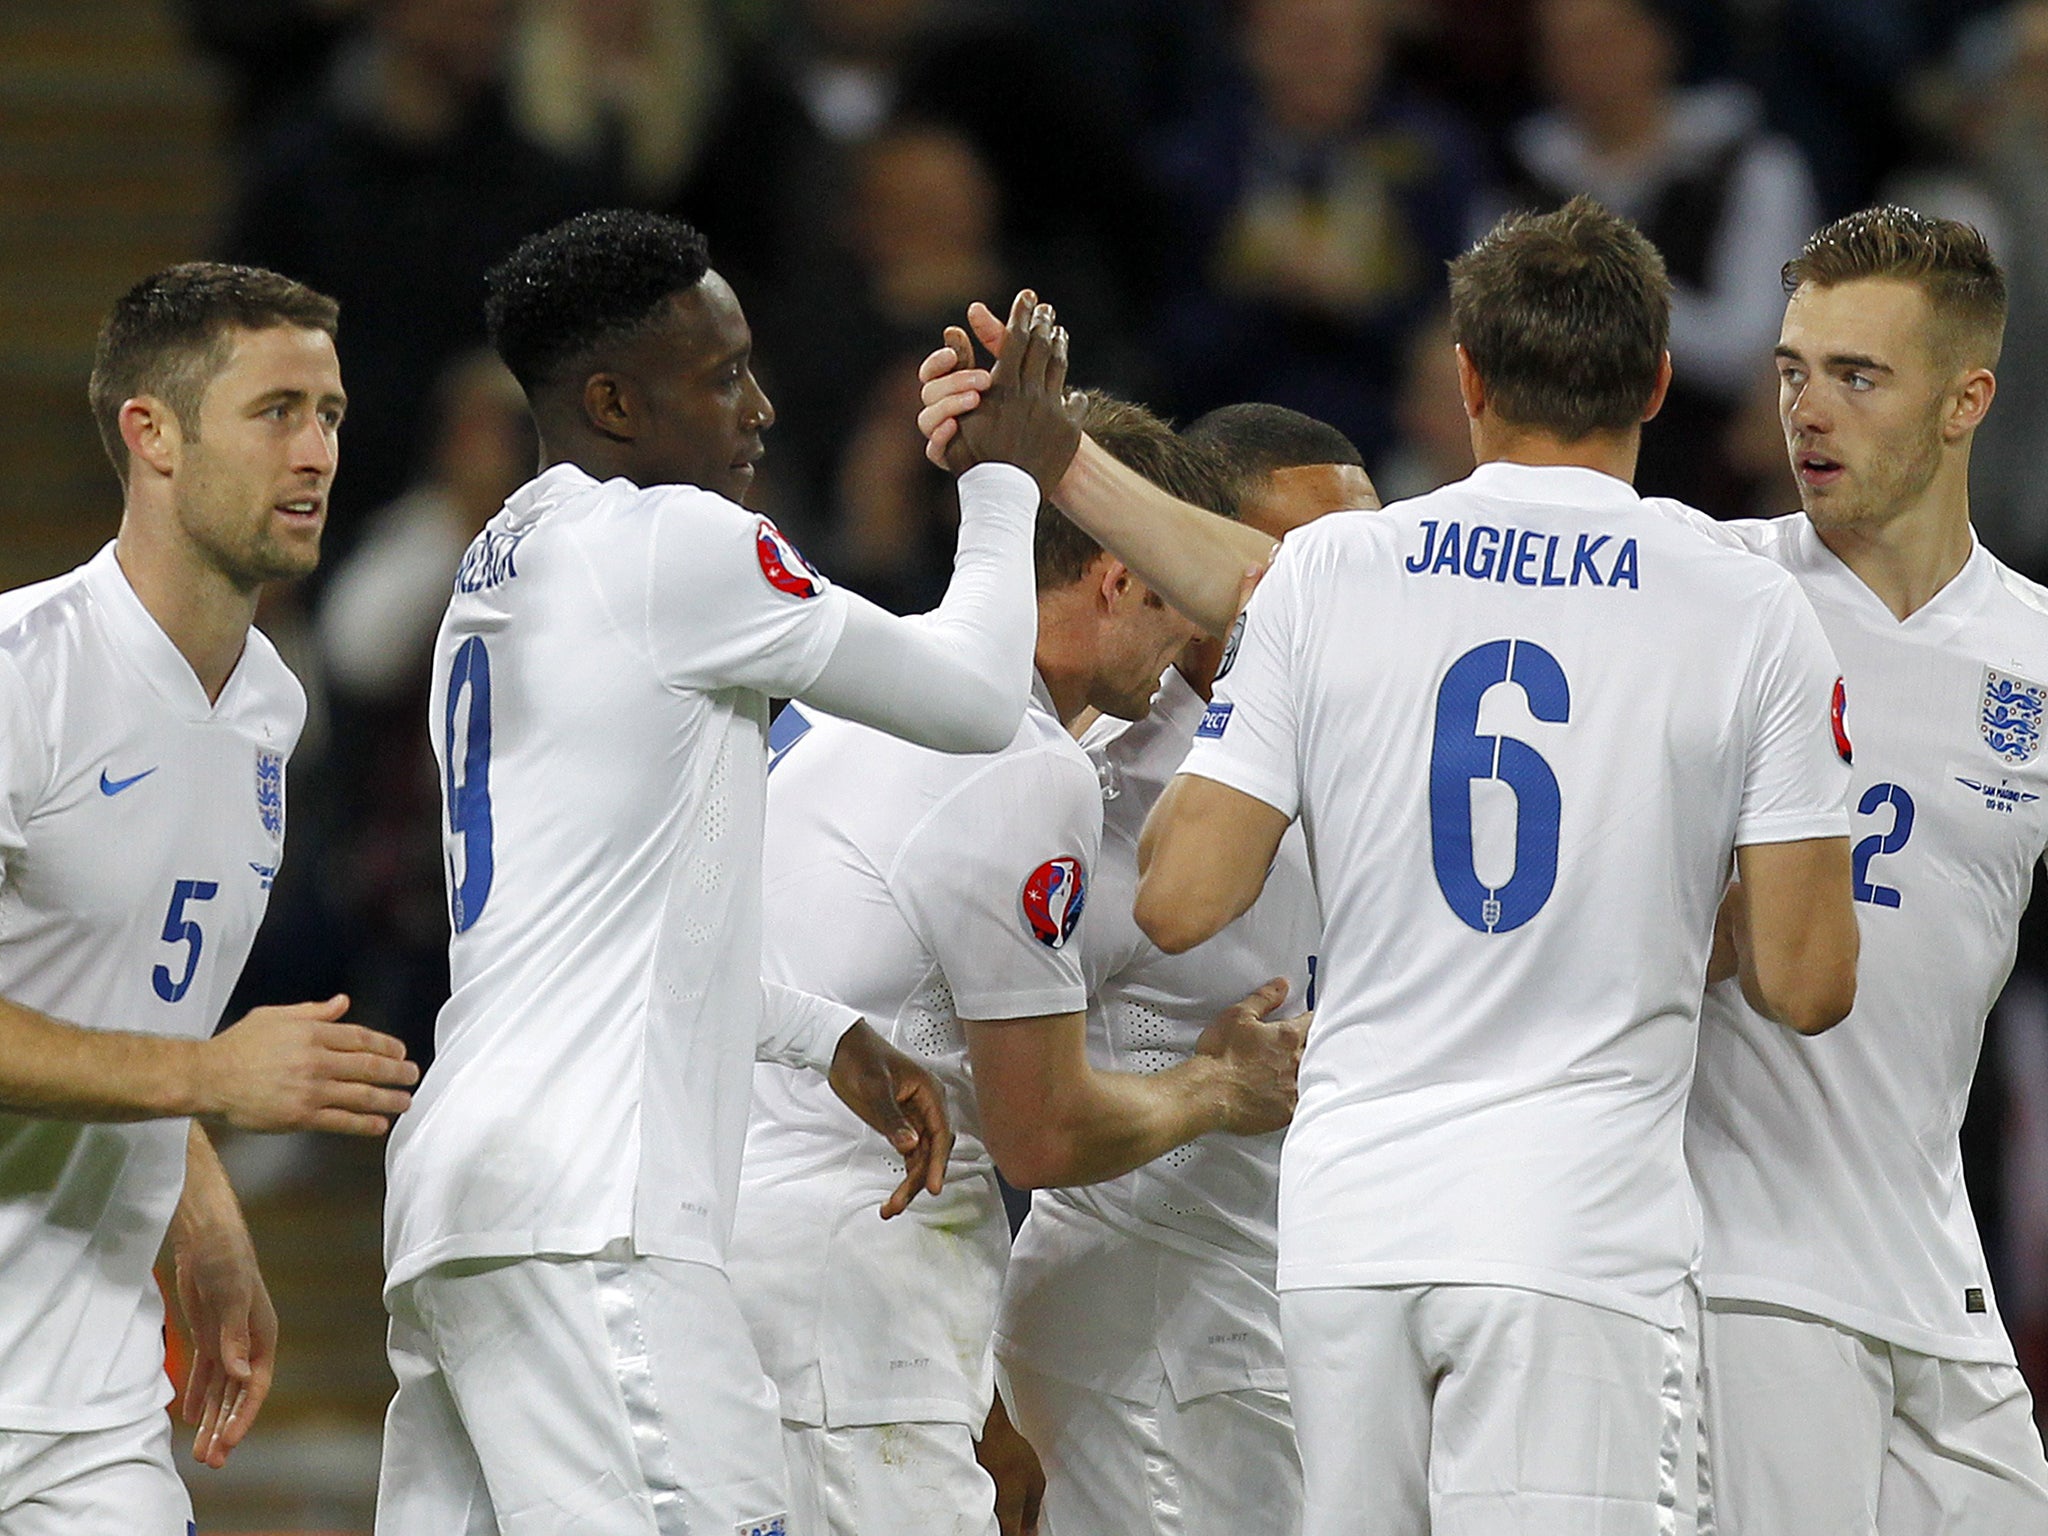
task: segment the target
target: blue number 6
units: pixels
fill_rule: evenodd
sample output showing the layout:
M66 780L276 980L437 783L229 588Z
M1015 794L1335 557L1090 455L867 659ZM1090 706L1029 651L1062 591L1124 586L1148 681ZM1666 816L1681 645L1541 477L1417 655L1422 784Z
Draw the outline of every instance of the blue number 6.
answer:
M168 967L159 964L152 971L152 983L157 995L167 1003L178 1003L187 993L195 975L203 946L203 934L197 920L185 914L186 903L209 901L217 896L219 888L217 881L177 880L174 885L162 935L162 942L189 945L182 974L174 979Z
M453 659L447 693L445 728L446 802L450 835L462 841L462 869L458 879L452 852L449 857L452 926L457 934L467 931L479 918L489 897L493 876L493 832L489 785L491 741L490 661L482 637L472 636L459 647ZM457 726L460 718L466 726L459 740Z
M1522 688L1534 719L1561 724L1569 719L1569 686L1560 665L1548 651L1529 641L1499 640L1474 647L1450 666L1438 691L1430 773L1432 855L1437 882L1452 911L1470 927L1485 933L1506 933L1531 920L1547 901L1556 883L1562 797L1553 771L1537 750L1518 739L1477 734L1480 700L1496 683L1511 682ZM1513 789L1517 805L1514 873L1505 886L1490 889L1478 879L1473 848L1470 785L1477 779L1497 779Z

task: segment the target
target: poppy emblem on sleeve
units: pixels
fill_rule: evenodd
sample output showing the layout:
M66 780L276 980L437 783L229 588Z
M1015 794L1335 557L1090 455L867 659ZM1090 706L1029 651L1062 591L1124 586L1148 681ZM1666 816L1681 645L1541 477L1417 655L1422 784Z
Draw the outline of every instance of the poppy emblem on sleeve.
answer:
M1086 876L1081 862L1072 856L1059 856L1042 863L1028 877L1021 891L1022 911L1032 936L1048 948L1056 950L1064 947L1079 921L1085 901Z
M765 579L776 590L801 599L812 598L824 589L823 580L809 565L793 545L767 517L757 519L756 549L760 568Z
M1853 747L1846 730L1845 718L1846 706L1846 692L1844 680L1839 676L1833 687L1830 710L1830 720L1835 750L1844 764L1853 764Z

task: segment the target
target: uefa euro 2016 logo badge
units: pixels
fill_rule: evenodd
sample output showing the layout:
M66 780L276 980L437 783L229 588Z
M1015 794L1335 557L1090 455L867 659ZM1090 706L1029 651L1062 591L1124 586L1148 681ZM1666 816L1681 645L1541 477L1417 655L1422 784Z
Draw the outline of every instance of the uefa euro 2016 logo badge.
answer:
M1037 941L1051 949L1061 949L1071 936L1081 916L1085 899L1085 872L1079 860L1070 856L1059 856L1042 863L1028 877L1021 891L1021 905L1029 930Z
M2044 710L2048 710L2048 687L1987 667L1981 703L1980 732L1987 745L2005 761L2016 766L2035 758L2040 744Z
M756 536L757 559L763 576L774 589L797 598L812 598L823 590L823 581L770 519L758 516Z
M280 840L284 832L284 790L282 754L268 749L257 749L255 768L255 799L264 829L273 840Z

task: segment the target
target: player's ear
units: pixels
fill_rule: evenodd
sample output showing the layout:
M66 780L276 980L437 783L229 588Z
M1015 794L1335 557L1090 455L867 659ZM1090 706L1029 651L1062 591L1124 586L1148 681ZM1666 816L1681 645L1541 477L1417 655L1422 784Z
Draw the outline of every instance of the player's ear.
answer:
M1100 558L1097 586L1097 594L1104 611L1114 612L1130 599L1133 591L1134 579L1128 567L1105 552Z
M175 468L183 440L182 426L173 410L159 397L144 395L131 398L123 403L118 420L121 436L131 458L131 474L136 465L144 466L160 475L170 475Z
M1661 354L1657 375L1641 420L1646 422L1655 417L1663 407L1673 376L1671 357L1668 350Z
M590 374L584 382L580 402L582 413L588 426L602 436L621 442L633 442L638 436L637 413L629 384L619 375L607 372Z
M1965 373L1953 391L1943 424L1943 435L1952 442L1972 431L1981 424L1990 407L1996 391L1995 377L1988 369L1976 368Z
M1460 342L1455 348L1459 387L1467 419L1478 420L1484 411L1486 396L1485 386L1465 347Z

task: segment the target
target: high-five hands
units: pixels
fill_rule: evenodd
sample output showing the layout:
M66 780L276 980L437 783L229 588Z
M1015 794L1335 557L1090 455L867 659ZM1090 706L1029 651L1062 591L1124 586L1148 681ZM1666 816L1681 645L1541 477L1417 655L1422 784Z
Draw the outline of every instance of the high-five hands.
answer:
M979 301L968 310L969 324L996 359L993 369L978 368L972 339L964 328L948 327L944 346L927 357L919 372L924 408L918 417L931 460L956 474L980 462L1009 462L1024 468L1048 493L1065 472L1079 446L1081 434L1066 405L1067 332L1057 324L1055 312L1029 289L1018 293L1005 326Z

